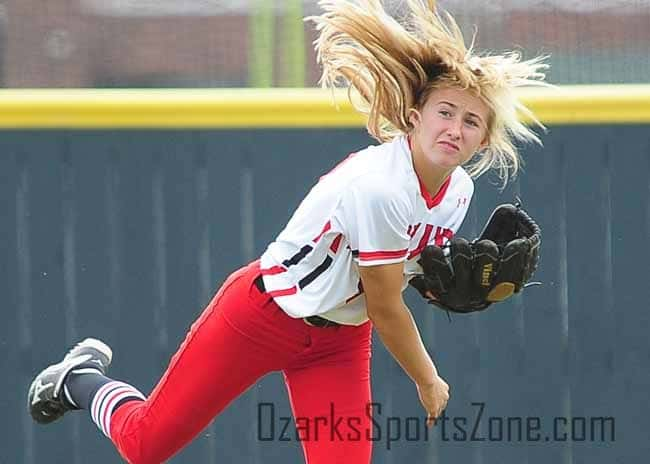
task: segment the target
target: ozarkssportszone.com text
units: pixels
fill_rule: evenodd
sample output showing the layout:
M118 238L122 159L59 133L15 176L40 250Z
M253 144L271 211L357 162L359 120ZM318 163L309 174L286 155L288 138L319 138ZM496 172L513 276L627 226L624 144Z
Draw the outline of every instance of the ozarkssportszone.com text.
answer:
M275 403L259 403L257 407L257 440L262 441L305 441L322 439L336 441L354 441L369 440L375 442L383 442L389 451L395 442L405 441L412 442L430 440L438 434L442 442L510 442L514 443L575 442L615 442L615 418L611 416L584 416L542 418L538 416L495 416L486 414L486 404L482 402L472 402L472 416L448 416L445 411L437 420L433 428L426 427L426 417L407 417L387 416L381 403L370 403L365 407L365 417L337 414L335 404L330 402L328 414L313 417L287 416L279 415Z

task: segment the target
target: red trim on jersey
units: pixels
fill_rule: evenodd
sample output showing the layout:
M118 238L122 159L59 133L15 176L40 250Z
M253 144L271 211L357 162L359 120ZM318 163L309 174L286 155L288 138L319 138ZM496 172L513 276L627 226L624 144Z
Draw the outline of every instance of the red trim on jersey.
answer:
M340 245L341 240L343 236L341 235L343 234L338 234L330 246L330 250L334 253L336 254Z
M440 188L436 195L432 197L422 182L418 175L418 180L420 187L421 194L425 201L428 209L430 209L440 204L443 199L445 195L451 180L451 175L447 177L447 178Z
M287 269L281 266L277 265L270 268L264 269L260 269L261 274L264 275L274 275L286 272L288 270Z
M442 201L450 183L451 175L449 175L436 194L432 197L424 185L420 177L415 169L414 169L420 188L421 195L425 201L426 205L430 209L440 204ZM409 149L412 154L412 146L410 137L407 138Z
M292 295L297 293L297 287L295 286L290 288L271 291L266 292L272 297L278 297Z
M313 243L314 241L315 243L319 241L325 233L331 229L331 221L327 221L319 235L313 239Z
M381 251L365 252L359 251L359 259L364 261L368 261L386 259L401 258L405 256L409 249L402 249L404 250L386 251Z

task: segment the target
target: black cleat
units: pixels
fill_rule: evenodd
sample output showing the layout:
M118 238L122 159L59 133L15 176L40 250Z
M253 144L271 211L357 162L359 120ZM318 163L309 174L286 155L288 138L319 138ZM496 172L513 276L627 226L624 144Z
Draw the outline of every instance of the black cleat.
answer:
M63 385L68 374L75 369L90 369L98 371L104 374L112 359L112 352L109 346L99 340L91 338L86 338L70 350L61 362L49 366L37 375L29 388L28 397L28 408L33 419L39 424L48 424L61 418L67 411L77 409L64 399Z

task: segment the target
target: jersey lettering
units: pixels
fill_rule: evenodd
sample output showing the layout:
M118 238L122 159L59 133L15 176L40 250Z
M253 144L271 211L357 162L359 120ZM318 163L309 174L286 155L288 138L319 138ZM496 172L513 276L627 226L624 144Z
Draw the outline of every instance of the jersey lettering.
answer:
M428 243L434 226L430 224L426 224L423 234L420 240L418 245L415 249L410 252L407 259L411 259L421 253Z
M430 239L434 226L430 224L427 224L424 230L424 232L416 248L410 252L407 259L411 259L420 254L425 247L429 244ZM442 246L446 240L451 240L454 234L452 230L444 227L436 226L436 229L434 237L434 244L438 246ZM411 235L412 226L409 227L408 231L411 238L416 234ZM415 231L419 228L420 224L418 224L412 229Z
M444 244L445 239L450 240L452 239L454 234L452 230L447 228L437 227L435 236L434 241L435 239L435 245L440 246Z
M407 232L407 233L411 238L412 239L416 233L419 228L421 224L421 222L414 226L410 225L409 226Z

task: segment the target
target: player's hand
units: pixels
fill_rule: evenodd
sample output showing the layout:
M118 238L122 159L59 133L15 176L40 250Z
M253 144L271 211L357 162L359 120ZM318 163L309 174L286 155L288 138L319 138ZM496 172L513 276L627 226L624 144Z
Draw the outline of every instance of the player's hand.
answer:
M441 415L446 406L449 399L449 386L439 375L431 384L417 384L417 387L419 398L424 408L427 412L427 426L431 426L435 424L435 419Z

